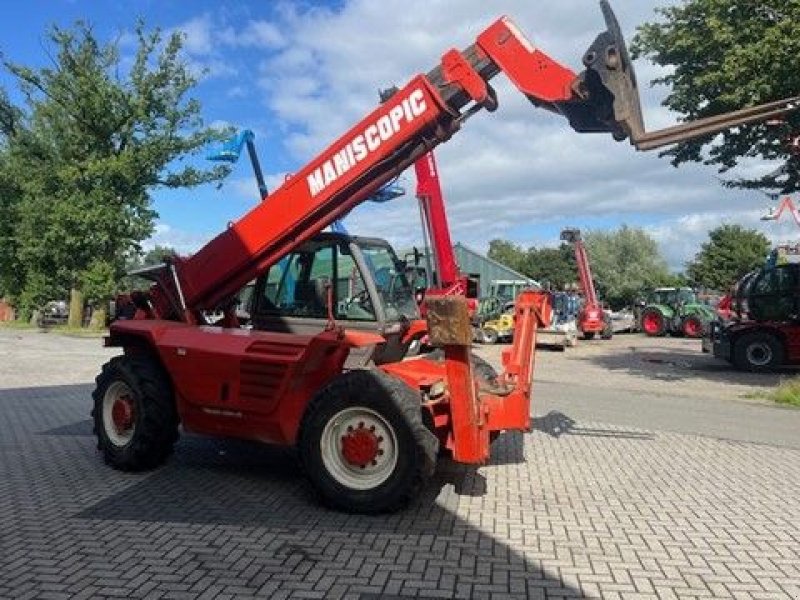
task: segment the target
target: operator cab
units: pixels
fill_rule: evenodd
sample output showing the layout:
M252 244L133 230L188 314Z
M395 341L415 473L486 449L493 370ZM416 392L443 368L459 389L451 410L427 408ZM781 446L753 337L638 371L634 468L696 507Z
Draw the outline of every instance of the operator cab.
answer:
M356 349L352 353L348 366L362 365L372 361L378 364L400 360L406 354L402 341L411 321L419 318L413 290L405 275L405 263L398 258L386 240L326 232L318 234L287 255L256 280L249 308L253 329L301 334L316 333L324 329L329 320L329 296L332 315L337 323L349 329L364 330L380 333L388 342L379 348Z
M693 304L697 302L696 296L694 292L691 288L656 288L651 294L649 299L650 303L657 304L661 304L669 306L675 306L683 304Z
M752 319L759 321L797 321L800 316L800 264L793 263L760 269L749 274L743 280L737 293L740 310Z

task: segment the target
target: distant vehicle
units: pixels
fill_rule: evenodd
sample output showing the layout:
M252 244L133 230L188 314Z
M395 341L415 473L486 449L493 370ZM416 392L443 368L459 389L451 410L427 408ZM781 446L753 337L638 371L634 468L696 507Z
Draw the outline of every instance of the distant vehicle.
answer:
M732 295L730 317L726 320L720 319L712 323L703 344L703 350L731 363L736 369L754 371L769 371L783 366L800 364L800 263L786 263L775 266L767 266L747 274L738 281Z
M46 303L39 313L39 317L37 323L37 327L47 327L64 324L68 321L69 311L68 304L64 301L51 301Z
M639 322L640 329L648 336L681 335L692 338L701 338L708 325L715 317L715 313L708 305L698 302L695 292L690 288L661 287L654 290L648 294L640 313Z

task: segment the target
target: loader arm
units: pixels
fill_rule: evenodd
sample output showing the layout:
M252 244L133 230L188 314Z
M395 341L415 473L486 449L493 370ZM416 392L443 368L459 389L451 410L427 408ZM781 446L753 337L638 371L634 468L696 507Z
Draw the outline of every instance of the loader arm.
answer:
M449 226L436 161L433 152L429 152L414 163L417 182L416 195L419 201L424 233L430 243L436 277L435 282L431 282L436 288L449 288L458 282L460 278L456 259L453 249Z
M584 297L586 306L595 307L599 307L599 303L597 297L587 252L580 233L579 229L564 229L561 234L561 240L568 242L574 246L576 262L577 266L581 291Z
M489 81L502 71L534 105L564 116L577 132L608 132L618 140L629 139L638 149L649 149L742 124L773 117L795 108L797 98L773 104L764 109L749 109L731 116L716 117L668 129L663 133L645 133L635 76L617 21L606 0L600 1L607 26L582 58L586 69L578 75L533 46L508 17L500 18L479 35L474 43L461 51L453 49L444 54L440 64L426 74L416 76L289 179L271 195L189 258L177 259L158 278L160 286L152 298L154 315L195 322L201 310L222 307L239 289L287 253L365 200L430 150L457 133L465 119L483 108L494 110L498 102Z

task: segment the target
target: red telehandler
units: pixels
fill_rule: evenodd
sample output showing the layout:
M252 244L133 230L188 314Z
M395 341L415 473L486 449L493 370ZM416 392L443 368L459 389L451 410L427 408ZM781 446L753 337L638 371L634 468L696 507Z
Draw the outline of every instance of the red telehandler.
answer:
M587 252L582 240L580 230L576 229L565 229L561 232L560 239L574 246L581 293L583 298L583 303L577 315L577 328L585 340L591 340L598 334L604 339L611 339L613 332L611 321L604 311L598 300L591 271Z
M605 132L645 150L734 126L780 115L793 108L794 99L653 133L644 131L635 77L618 25L607 1L600 1L607 26L582 57L585 69L579 76L534 47L507 17L493 22L465 51L449 50L435 69L415 77L259 204L189 258L176 257L147 273L153 283L148 291L131 294L137 308L133 318L112 323L106 344L124 350L103 367L93 394L95 431L104 460L117 469L138 470L156 467L170 455L180 428L201 434L241 438L296 447L309 480L325 503L350 512L377 512L397 509L409 501L433 472L439 447L449 448L455 461L480 465L488 459L490 434L506 430L530 431L530 404L536 331L551 318L546 295L525 291L517 300L514 344L503 356L503 373L492 385L475 377L470 358L471 330L465 298L455 295L427 299L427 320L431 344L444 349L445 361L416 360L385 363L371 369L342 371L350 349L381 344L385 338L373 332L352 330L348 325L378 309L352 280L353 265L375 270L375 280L385 282L381 296L394 311L393 254L385 246L364 245L370 253L354 256L352 244L316 243L315 236L462 127L466 119L482 109L495 110L498 101L488 81L502 71L534 105L565 117L577 132ZM302 334L280 329L280 319L254 319L250 328L238 327L236 294L255 277L261 282L253 292L265 315L281 315L281 310L327 315L328 326L318 334ZM209 326L205 314L222 313L222 319Z

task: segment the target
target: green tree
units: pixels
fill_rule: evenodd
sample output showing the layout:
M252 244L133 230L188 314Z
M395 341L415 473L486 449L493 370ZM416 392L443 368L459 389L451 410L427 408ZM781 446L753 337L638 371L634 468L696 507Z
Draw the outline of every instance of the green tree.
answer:
M555 289L563 289L565 285L576 282L577 274L573 250L565 244L555 248L545 247L540 248L530 247L526 249L516 244L503 240L491 240L488 255L489 257L522 274L543 283L547 283Z
M560 290L578 281L577 267L575 259L574 249L569 244L562 244L557 247L544 247L537 249L533 247L528 249L522 272L526 275L542 283L548 283L552 289Z
M4 174L19 191L15 204L14 248L15 264L24 266L16 292L24 309L34 308L53 294L71 290L72 305L81 307L80 293L108 296L122 276L126 260L152 232L155 218L150 192L157 187L189 187L220 179L227 173L227 168L197 169L181 160L199 152L207 143L228 133L203 126L199 103L188 96L196 81L181 56L182 37L177 33L164 40L159 31L147 32L141 24L137 27L138 47L130 69L123 67L117 43L102 44L88 25L79 22L71 31L53 27L47 35L52 46L52 67L30 68L3 59L3 66L15 77L26 100L23 107L0 108L0 115L19 115L7 129Z
M687 266L687 274L691 281L697 285L720 291L726 290L744 274L763 264L770 249L770 242L764 235L756 230L743 228L739 225L725 224L709 232L709 240L703 244L701 250Z
M737 0L686 0L674 6L656 9L663 19L640 26L632 44L633 56L647 56L653 63L670 68L669 73L653 81L672 87L663 104L691 120L773 100L795 96L800 88L800 71L797 67L797 57L800 53L800 2L783 0L760 0L756 3ZM664 153L671 156L674 165L692 161L716 165L722 171L732 168L742 157L756 157L783 162L781 168L769 175L758 179L726 182L734 186L774 189L787 193L800 189L800 156L792 154L788 139L800 133L800 114L793 113L782 128L764 124L730 130L718 137L713 135L679 144ZM707 144L711 148L704 154Z
M616 309L631 304L643 290L654 287L673 283L677 277L670 273L666 262L660 254L656 241L643 229L623 225L618 229L610 232L598 231L586 232L584 239L599 297Z
M525 265L526 257L526 250L520 246L505 240L495 239L490 241L487 256L492 259L516 271L521 272Z

